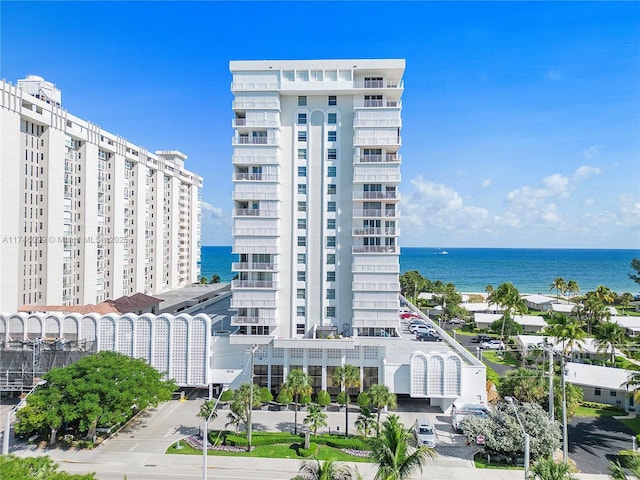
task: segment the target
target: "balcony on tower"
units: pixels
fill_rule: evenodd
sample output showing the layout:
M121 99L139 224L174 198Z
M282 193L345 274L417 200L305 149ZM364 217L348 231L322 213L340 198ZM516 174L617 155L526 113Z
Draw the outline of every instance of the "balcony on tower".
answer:
M275 130L253 130L249 132L238 132L232 139L232 146L251 145L278 145L278 137Z

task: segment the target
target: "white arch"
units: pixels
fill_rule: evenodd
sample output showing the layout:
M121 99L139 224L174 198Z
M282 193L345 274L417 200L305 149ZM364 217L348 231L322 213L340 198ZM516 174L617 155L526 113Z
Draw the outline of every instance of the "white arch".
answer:
M72 340L77 340L79 337L79 329L80 319L83 317L77 313L71 313L64 316L62 320L62 335L65 339Z
M44 338L57 338L63 336L62 331L60 317L57 315L47 315L44 319Z

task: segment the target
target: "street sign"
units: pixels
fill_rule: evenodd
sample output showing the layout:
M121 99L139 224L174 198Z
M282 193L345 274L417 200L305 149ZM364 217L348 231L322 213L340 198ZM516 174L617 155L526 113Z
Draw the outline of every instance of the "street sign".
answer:
M479 434L476 438L476 443L479 445L484 445L485 443L485 438L483 435Z

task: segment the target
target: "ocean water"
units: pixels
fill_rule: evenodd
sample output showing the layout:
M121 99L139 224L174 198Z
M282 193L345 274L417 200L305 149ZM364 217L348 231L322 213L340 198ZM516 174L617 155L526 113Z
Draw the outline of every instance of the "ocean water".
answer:
M640 256L640 250L586 249L530 249L478 248L417 248L403 247L400 256L401 273L416 270L432 281L440 280L445 283L454 283L460 292L483 292L488 284L495 286L510 280L522 293L552 293L550 285L556 277L563 277L565 281L574 280L578 283L583 293L604 285L618 293L629 292L635 294L640 293L640 287L627 277L632 271L630 264L632 259ZM214 274L218 274L223 282L232 280L231 262L237 261L231 253L231 247L217 246L203 246L201 252L201 272L209 278Z

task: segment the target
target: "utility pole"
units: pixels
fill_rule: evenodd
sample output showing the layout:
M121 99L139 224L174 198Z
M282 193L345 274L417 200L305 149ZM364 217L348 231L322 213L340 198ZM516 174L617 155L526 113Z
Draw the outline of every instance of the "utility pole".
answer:
M251 450L252 434L252 420L253 398L253 394L254 388L253 384L254 374L254 355L258 347L258 345L253 344L250 350L251 355L250 370L250 393L249 408L248 417L247 444L248 442L247 451L250 452Z
M549 356L549 414L552 421L554 420L554 374L553 351L553 347L551 346L547 349Z
M567 417L566 394L565 367L565 353L563 348L561 366L562 403L562 411L563 433L563 463L568 464L568 440Z

